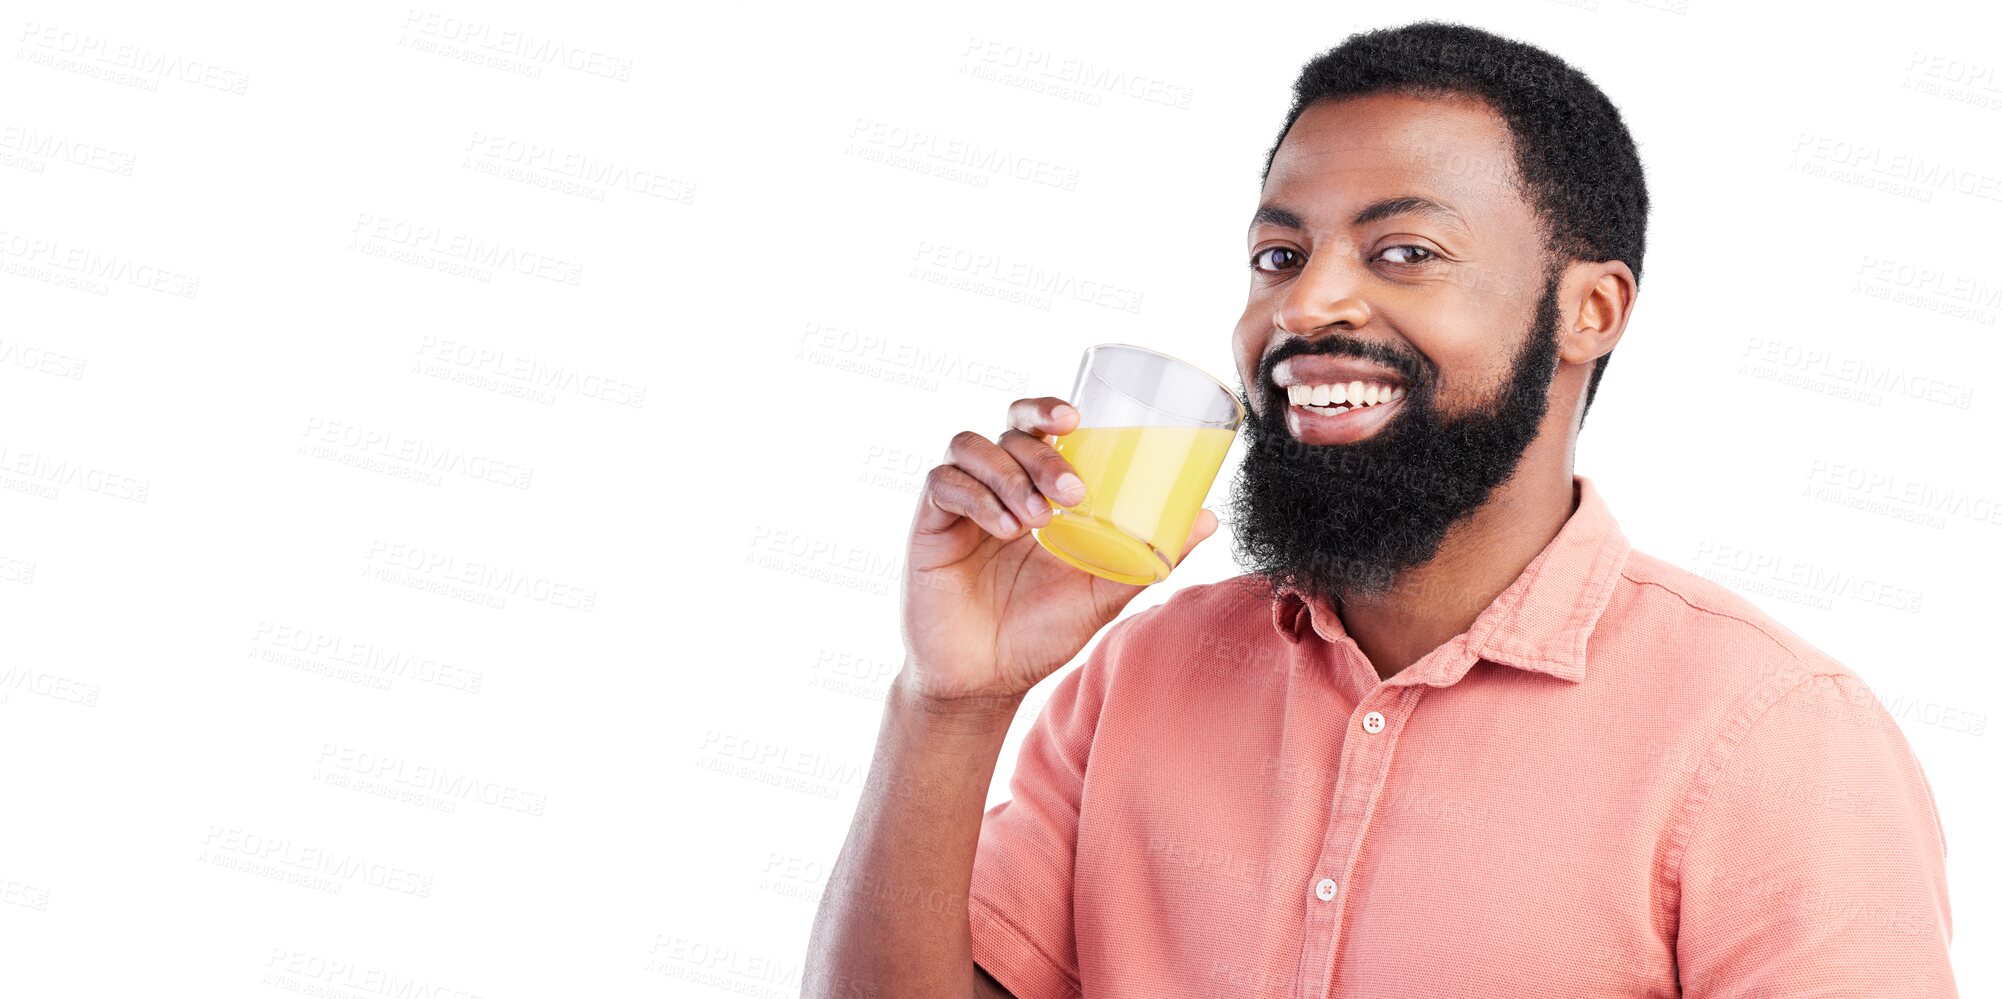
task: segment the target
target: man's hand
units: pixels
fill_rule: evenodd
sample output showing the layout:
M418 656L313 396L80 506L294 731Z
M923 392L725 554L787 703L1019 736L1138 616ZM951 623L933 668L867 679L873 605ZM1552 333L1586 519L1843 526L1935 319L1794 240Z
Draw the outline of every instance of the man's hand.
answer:
M1085 486L1050 441L1078 427L1079 412L1057 397L1017 399L1007 410L1008 429L995 441L966 430L951 438L946 461L930 470L911 527L903 586L903 629L908 658L906 683L927 698L1004 701L1022 694L1070 660L1146 586L1113 582L1072 567L1042 548L1028 530L1051 522L1051 498L1068 507L1083 498ZM1207 508L1197 515L1185 553L1217 530L1218 519Z

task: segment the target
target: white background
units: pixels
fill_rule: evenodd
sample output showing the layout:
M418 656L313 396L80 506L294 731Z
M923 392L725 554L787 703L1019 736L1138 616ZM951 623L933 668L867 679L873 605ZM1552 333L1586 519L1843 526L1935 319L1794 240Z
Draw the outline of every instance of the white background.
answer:
M474 995L792 995L820 889L857 803L887 682L900 663L896 587L916 488L958 429L998 434L1009 399L1067 392L1082 348L1104 340L1150 343L1236 382L1226 344L1246 293L1243 232L1298 66L1353 31L1436 14L1543 45L1586 71L1620 106L1641 145L1655 210L1638 304L1577 453L1635 547L1720 579L1862 675L1896 714L1930 779L1949 840L1957 973L1966 996L2002 992L1998 936L1994 613L2002 483L1996 465L2002 74L1992 7L1919 4L1753 11L1711 0L1398 6L1394 19L1361 19L1329 4L1269 3L1195 20L1148 5L1009 4L988 9L359 3L299 14L266 5L8 4L0 78L0 838L0 990L12 995L365 993L388 977ZM1239 571L1218 536L1127 613ZM1023 288L1012 276L1031 271L1077 294Z

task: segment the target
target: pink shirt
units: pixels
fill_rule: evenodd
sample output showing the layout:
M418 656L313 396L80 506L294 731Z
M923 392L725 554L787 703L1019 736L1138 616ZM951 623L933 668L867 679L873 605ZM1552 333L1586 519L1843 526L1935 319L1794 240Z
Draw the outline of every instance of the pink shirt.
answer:
M969 897L974 959L1020 999L1162 997L1953 996L1945 847L1929 785L1895 721L1852 672L1722 587L1629 547L1590 480L1575 476L1579 505L1558 535L1466 631L1389 680L1380 680L1327 604L1292 593L1266 601L1249 575L1188 588L1107 628L1079 667L1061 676L1027 735L1005 801L985 813Z

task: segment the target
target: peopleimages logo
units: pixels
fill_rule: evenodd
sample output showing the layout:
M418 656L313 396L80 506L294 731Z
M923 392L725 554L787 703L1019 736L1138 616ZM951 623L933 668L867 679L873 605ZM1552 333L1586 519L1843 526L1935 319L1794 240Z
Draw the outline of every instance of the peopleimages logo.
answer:
M13 692L27 693L88 707L96 706L102 690L98 684L43 672L24 666L10 664L0 669L0 702L5 702Z
M111 498L143 503L148 501L151 481L138 479L84 463L35 452L20 451L0 444L0 488L16 489L55 498L61 487L69 486Z
M556 392L637 409L644 406L649 388L645 385L623 381L596 371L456 339L424 335L414 352L426 366L419 373L456 380L462 375L476 385L483 380L493 380L495 386L508 386L538 402L553 403Z
M450 232L438 226L359 211L351 230L350 249L488 281L496 270L574 286L582 281L583 265L474 234Z
M7 272L39 278L37 271L58 272L86 283L85 289L95 294L106 294L111 284L122 284L175 297L194 299L199 291L199 277L132 260L119 255L101 253L91 248L64 243L59 240L35 237L16 232L0 231L0 257L4 257Z
M480 692L486 675L479 670L371 642L359 641L322 631L268 619L259 621L252 634L252 642L279 664L320 671L323 667L354 666L365 676L381 681L375 685L387 689L391 680L404 679L471 694Z
M366 557L373 570L407 574L406 578L422 579L426 577L463 583L476 590L496 597L519 596L565 608L588 612L594 608L597 591L487 562L462 559L455 554L377 539Z
M340 746L325 743L317 761L320 765L461 801L470 800L501 809L537 816L544 815L547 802L546 793L527 790L442 766L416 762L397 756L376 753L351 746Z
M240 96L246 94L250 76L211 64L111 39L29 21L18 36L17 59L94 76L107 76L114 82L138 86L142 89L157 90L158 80L172 79Z
M272 837L238 827L211 824L202 843L201 861L222 867L338 893L349 883L357 882L379 889L429 898L433 887L433 877L372 860L367 857L296 842L287 837Z
M59 162L121 176L131 176L136 166L137 155L74 139L55 133L10 124L0 128L0 151L19 153L25 160L0 154L0 163L25 167L33 172L42 172L42 161Z
M301 450L325 458L350 455L393 461L423 473L450 473L511 488L526 489L531 485L534 470L493 456L410 437L390 431L364 427L319 417L309 417L303 436L307 439Z
M433 52L429 46L448 45L450 49L435 49L440 54L458 57L457 49L482 57L474 62L491 58L512 64L513 68L529 70L525 75L539 77L543 68L553 66L622 82L630 81L634 61L593 49L573 45L557 40L419 8L411 8L404 21L405 45Z

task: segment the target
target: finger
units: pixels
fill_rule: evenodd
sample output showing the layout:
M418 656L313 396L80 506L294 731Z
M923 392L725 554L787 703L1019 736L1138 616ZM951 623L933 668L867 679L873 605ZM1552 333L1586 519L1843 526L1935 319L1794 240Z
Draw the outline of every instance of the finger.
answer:
M1078 410L1062 399L1055 397L1038 397L1017 400L1009 405L1007 426L1011 429L1034 435L1064 435L1077 428L1081 419Z
M1010 429L1002 434L998 444L1012 456L1026 471L1036 490L1044 497L1050 498L1065 506L1074 506L1084 498L1087 489L1073 467L1053 446L1040 437L1015 429ZM1042 523L1032 518L1031 523Z
M1216 533L1220 525L1218 518L1209 508L1201 508L1192 525L1190 535L1181 557L1176 560L1178 564L1203 541Z
M948 464L936 466L927 475L915 527L918 534L941 533L950 530L963 519L972 521L989 533L1001 538L1013 537L1020 531L1020 525L990 489L960 467Z
M986 486L1000 500L1015 519L1024 523L1040 523L1050 513L1047 502L1031 481L1028 472L1014 456L994 442L971 430L955 435L948 451L948 460Z

